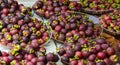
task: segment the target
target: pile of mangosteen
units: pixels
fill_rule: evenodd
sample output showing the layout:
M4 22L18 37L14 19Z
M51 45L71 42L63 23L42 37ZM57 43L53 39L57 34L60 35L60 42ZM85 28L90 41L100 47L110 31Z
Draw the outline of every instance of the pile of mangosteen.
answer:
M59 65L58 61L61 60L59 61L65 65L113 65L117 63L119 59L119 57L117 54L116 48L112 47L117 43L111 42L106 40L106 37L99 35L102 33L104 28L113 32L120 33L120 11L116 10L120 7L120 0L82 0L78 1L62 0L38 0L31 6L33 7L27 7L22 4L20 4L15 0L0 0L0 44L7 46L10 50L7 52L1 50L0 53L0 65ZM101 24L95 24L93 20L89 19L89 18L88 14L87 14L80 12L83 8L86 10L101 11L110 10L114 10L114 11L108 14L101 15L99 18L99 23ZM46 46L49 40L53 40L53 41L62 43L62 46L56 48L57 55L56 53L48 52L50 50L46 50L45 45L46 43ZM34 17L33 14L32 10L39 16L44 20L40 20ZM47 24L46 24L44 19L48 20Z

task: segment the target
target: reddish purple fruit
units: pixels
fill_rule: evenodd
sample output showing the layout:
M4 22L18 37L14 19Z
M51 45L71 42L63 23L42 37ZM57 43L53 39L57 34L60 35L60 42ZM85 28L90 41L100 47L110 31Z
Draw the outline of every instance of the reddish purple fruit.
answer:
M55 28L55 31L60 32L62 27L59 25L58 24Z
M103 52L98 52L97 56L99 59L103 59L106 58L106 54Z
M70 65L77 65L78 63L78 61L76 60L72 60L71 62L70 60Z
M115 54L115 50L111 47L108 47L106 50L107 54L110 55L114 55Z

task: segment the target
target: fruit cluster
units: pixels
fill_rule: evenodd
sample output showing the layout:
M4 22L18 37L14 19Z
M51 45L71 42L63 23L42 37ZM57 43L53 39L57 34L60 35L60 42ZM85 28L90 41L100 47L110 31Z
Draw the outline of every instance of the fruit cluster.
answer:
M97 38L93 40L89 39L85 39L88 41L86 43L82 44L83 43L72 44L68 44L64 46L57 49L58 51L58 53L61 57L61 62L66 65L113 65L118 59L118 57L115 53L115 49L112 47L110 42L105 41L105 39L103 38Z
M81 7L82 6L75 1L63 0L49 0L43 1L37 0L39 1L36 1L34 5L32 7L36 14L37 13L39 16L49 18L51 16L59 13L63 13L69 11L80 11Z
M21 45L14 45L16 46L12 46L14 47L12 48L10 53L8 53L1 51L0 54L0 65L56 65L55 61L56 63L59 59L57 55L50 52L46 54L46 49L44 47L40 47L32 48L30 49L35 49L37 50L33 53L29 53L23 48L19 46ZM26 47L27 49L27 46Z
M92 20L88 20L90 19L84 14L74 14L66 12L66 13L58 15L60 16L54 15L56 16L51 16L50 21L50 25L52 29L52 37L57 40L64 42L68 42L72 43L79 42L79 39L82 38L88 38L86 37L94 38L98 36L100 32L99 26L94 25L93 21Z
M48 30L47 32L47 27L43 25L43 22L37 21L39 20L28 15L17 16L17 15L12 14L10 15L9 15L3 18L4 19L0 21L0 40L1 44L5 44L3 45L10 44L19 44L23 43L27 44L32 43L30 44L35 44L35 43L39 45L44 44L47 40L48 42L49 37Z
M80 2L83 8L85 8L87 10L111 10L116 9L120 7L120 0L80 0Z
M106 14L100 17L100 21L99 21L105 29L106 29L112 32L120 33L120 11L115 10L113 13Z
M20 17L23 17L25 15L31 15L32 10L31 12L32 9L30 7L26 7L22 4L17 4L19 3L15 0L1 0L0 3L0 19L2 19L6 17L7 15L14 14Z

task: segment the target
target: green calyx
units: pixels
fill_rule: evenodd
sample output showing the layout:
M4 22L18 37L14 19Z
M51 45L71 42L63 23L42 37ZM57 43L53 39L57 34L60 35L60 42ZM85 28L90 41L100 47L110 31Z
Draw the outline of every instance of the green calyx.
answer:
M78 40L79 36L75 35L72 37L76 40Z
M57 49L56 47L56 52L59 52L60 50L59 46Z
M80 2L84 2L84 0L80 0Z
M39 31L37 31L36 34L37 36L41 36L41 32Z
M32 27L33 34L34 33L37 31L36 28Z
M20 28L20 25L14 25L14 28L18 28L16 29Z
M21 11L24 12L26 11L26 7L23 7Z
M5 61L0 61L1 64L3 65L7 65Z
M54 38L57 39L58 37L58 33L55 33Z
M0 29L2 29L3 28L2 23L0 20Z
M113 2L113 0L108 0L108 2L112 4Z
M4 34L6 32L5 29L2 29L2 33Z
M101 4L102 5L98 5L99 8L104 8L105 6Z
M119 26L115 26L114 28L115 30L119 30Z
M34 49L30 49L29 53L34 53L36 51Z
M26 61L22 60L20 63L22 64L20 65L25 65L24 62Z
M9 52L13 55L15 55L16 51L12 50Z
M62 2L64 5L68 4L69 0L62 0Z
M111 59L111 61L116 62L118 61L118 56L117 55L113 55Z
M87 45L87 44L83 44L82 46L86 51L88 46Z
M69 10L70 9L74 7L72 2L71 4L69 4L68 8L69 6Z
M79 57L76 55L73 57L77 60L79 60Z
M118 8L120 5L120 4L114 3L112 5L113 8Z
M15 51L19 51L21 48L21 46L19 45L15 45L13 50Z
M113 0L116 2L114 3L120 4L120 0Z
M70 38L66 38L67 42L72 43L73 42L72 37L68 37Z
M12 36L10 35L5 36L7 37L7 40L11 40L12 38Z
M45 40L46 41L50 38L46 37Z
M94 3L90 3L89 6L90 8L94 8L95 7L95 3L93 2Z
M25 31L21 32L23 33L23 36L28 36L28 33Z
M11 63L10 61L10 65L15 65L16 63L16 61L14 59Z

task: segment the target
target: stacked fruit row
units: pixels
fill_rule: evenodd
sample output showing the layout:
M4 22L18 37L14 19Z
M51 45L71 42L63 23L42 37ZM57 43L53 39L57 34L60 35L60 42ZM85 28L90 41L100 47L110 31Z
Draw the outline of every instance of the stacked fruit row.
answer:
M92 14L101 14L111 12L115 9L116 9L120 8L120 0L81 0L77 2L76 1L62 0L54 0L56 1L52 0L38 0L38 2L37 0L33 6L33 9L35 12L36 13L40 16L44 16L44 17L48 18L52 15L60 13L63 13L69 11L77 11L75 12L81 11Z
M83 8L87 9L88 10L112 10L116 9L120 7L120 0L80 0L81 5L82 3Z
M115 0L115 1L110 0L105 4L106 1L93 1L89 0L81 1L78 4L76 1L62 0L40 0L36 1L34 5L33 5L31 10L31 8L27 7L26 7L22 4L18 4L18 2L14 0L2 0L0 5L0 43L9 47L10 51L11 52L7 53L2 51L0 53L0 65L56 65L56 62L60 59L57 55L50 52L51 53L46 53L46 49L41 46L46 43L50 38L50 33L52 33L52 38L55 40L62 42L64 45L63 47L57 48L58 54L60 55L61 61L64 65L112 65L118 61L118 57L114 48L113 47L114 43L106 41L105 38L101 37L100 34L102 31L100 27L94 24L93 20L90 20L87 16L87 15L82 13L80 14L70 13L76 11L80 11L83 6L81 2L84 4L88 3L87 4L88 9L90 7L88 6L93 7L97 5L102 8L95 7L95 11L100 9L100 10L104 9L103 4L108 5L112 4L114 4L109 7L107 7L107 9L118 8L120 3L119 0ZM111 30L115 30L115 32L119 32L119 12L115 10L115 12L109 15L104 15L102 19L102 16L100 22L106 25L104 25L104 26L109 29L114 28ZM39 21L38 19L33 17L32 14L32 9L33 9L35 13L42 17L49 18L49 21L50 25L46 26L43 21ZM110 17L110 16L114 14L116 14L114 16ZM50 31L49 32L48 27L50 27ZM114 20L114 21L111 20L115 19Z
M115 50L113 47L112 49L111 42L104 41L106 40L103 38L97 38L93 40L89 39L85 39L81 41L80 43L73 44L68 44L62 47L57 49L58 50L58 54L61 56L61 62L66 65L112 65L118 60L118 56L116 55ZM85 42L83 43L81 43L81 42Z
M0 44L4 45L9 47L10 51L7 53L1 50L0 55L0 65L51 65L56 64L55 61L56 63L59 59L57 55L52 53L46 53L46 49L40 46L46 43L49 39L49 33L46 26L43 21L39 21L38 19L33 17L32 14L32 9L24 6L23 4L17 4L19 3L15 0L2 0L0 6Z
M95 37L99 36L100 32L101 32L99 26L94 25L93 21L88 18L86 14L74 14L66 12L67 13L60 14L59 16L55 15L56 16L51 16L50 20L50 24L52 31L51 30L52 34L52 37L55 39L59 40L63 42L71 43L80 42L80 38L97 38Z
M72 2L68 0L58 0L60 1L57 0L53 1L55 0L51 0L43 1L39 0L37 1L36 1L32 8L34 8L32 9L36 12L34 13L37 13L39 16L48 18L52 16L53 15L66 12L69 11L80 11L81 5L79 4L75 1Z
M100 17L100 22L105 29L112 33L114 33L115 36L116 34L120 35L120 11L116 10L112 13L108 14L106 14Z
M26 7L22 4L17 4L19 3L15 0L1 0L0 3L0 19L4 19L7 15L13 15L13 14L19 17L20 18L22 18L26 15L31 15L31 11L32 9L28 7Z
M14 45L10 52L8 53L7 53L3 51L0 52L0 65L55 65L56 64L55 61L56 63L59 59L57 55L50 52L51 53L46 53L46 49L43 47L34 47L33 49L32 45L31 48L27 48L29 47L30 47L30 45L28 46L26 46L26 48L24 48L19 45ZM33 51L36 50L35 52Z
M0 4L1 8L1 12L0 10L1 14L0 27L0 40L1 44L20 44L22 43L27 44L31 43L29 44L33 44L32 41L34 42L35 40L38 45L39 42L39 45L37 46L44 44L47 40L48 42L49 36L49 32L48 34L47 28L48 27L44 26L43 22L42 22L37 19L33 17L32 18L31 12L32 12L31 8L28 8L26 7L22 4L18 4L18 2L13 0L8 1L10 0L8 0L4 2L4 0L3 1L1 5ZM42 34L43 33L45 34Z

